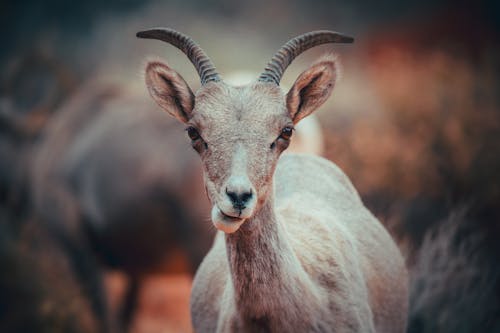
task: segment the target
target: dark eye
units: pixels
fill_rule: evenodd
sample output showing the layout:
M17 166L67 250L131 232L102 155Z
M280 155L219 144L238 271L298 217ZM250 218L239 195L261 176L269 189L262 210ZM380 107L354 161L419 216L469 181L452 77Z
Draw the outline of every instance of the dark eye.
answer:
M283 128L279 137L286 140L290 140L291 137L293 133L293 127L288 126Z
M191 126L186 129L188 135L191 140L195 141L199 139L200 137L200 135L197 129Z

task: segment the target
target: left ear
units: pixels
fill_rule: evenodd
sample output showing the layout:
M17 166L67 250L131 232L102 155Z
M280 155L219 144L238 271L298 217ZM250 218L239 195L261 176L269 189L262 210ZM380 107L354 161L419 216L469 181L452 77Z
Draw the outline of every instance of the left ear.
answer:
M194 95L186 82L182 76L165 64L159 61L149 61L146 67L145 73L146 85L150 94L160 107L182 122L187 123L191 117L195 99Z
M331 54L324 57L301 74L295 82L290 90L287 94L286 99L287 108L294 123L298 123L301 119L307 116L323 104L330 96L338 76L339 67L339 62L337 56Z

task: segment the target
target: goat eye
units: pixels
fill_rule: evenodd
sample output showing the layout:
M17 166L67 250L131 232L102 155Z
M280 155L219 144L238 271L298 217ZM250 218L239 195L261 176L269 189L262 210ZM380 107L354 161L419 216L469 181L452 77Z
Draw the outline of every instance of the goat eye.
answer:
M290 140L291 137L293 133L293 127L287 126L288 127L284 127L281 132L280 137L281 138L286 140Z
M190 139L194 141L200 138L200 135L196 128L192 127L189 127L185 130L187 130L188 135Z

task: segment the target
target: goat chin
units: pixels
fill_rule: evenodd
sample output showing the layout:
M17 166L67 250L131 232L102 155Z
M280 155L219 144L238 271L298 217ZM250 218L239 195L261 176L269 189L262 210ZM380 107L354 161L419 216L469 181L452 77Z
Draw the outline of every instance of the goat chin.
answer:
M219 230L224 232L228 234L236 232L246 219L241 219L225 215L215 204L212 209L211 216L212 221L215 227Z

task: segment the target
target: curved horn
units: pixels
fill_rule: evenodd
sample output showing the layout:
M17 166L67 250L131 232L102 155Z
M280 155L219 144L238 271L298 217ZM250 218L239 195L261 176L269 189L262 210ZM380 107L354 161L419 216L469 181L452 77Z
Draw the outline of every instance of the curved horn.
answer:
M259 77L259 81L266 82L272 82L278 85L286 68L290 65L295 58L305 51L311 48L322 44L331 43L352 43L354 38L333 31L321 30L307 33L296 37L290 40L280 48L267 65L264 71Z
M195 67L200 77L202 86L208 82L213 81L217 82L221 79L216 71L215 67L209 58L199 45L194 42L191 38L175 30L167 28L155 28L139 32L135 35L140 38L157 39L171 44L179 49L186 54L189 59Z

